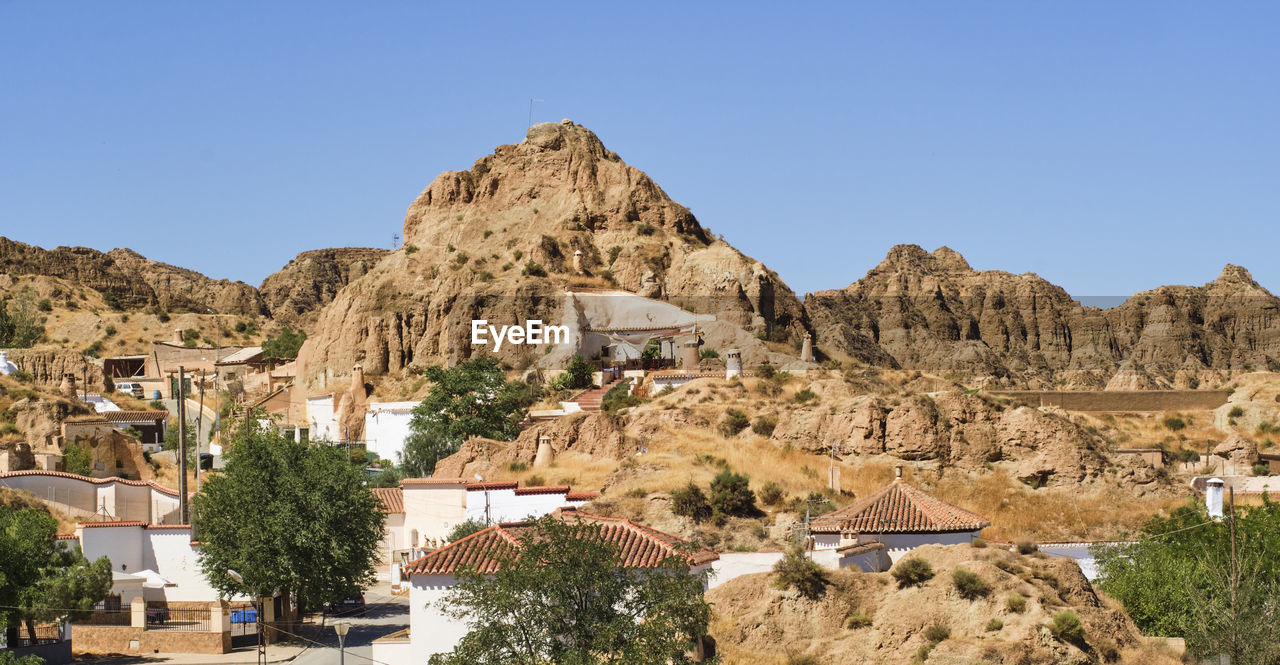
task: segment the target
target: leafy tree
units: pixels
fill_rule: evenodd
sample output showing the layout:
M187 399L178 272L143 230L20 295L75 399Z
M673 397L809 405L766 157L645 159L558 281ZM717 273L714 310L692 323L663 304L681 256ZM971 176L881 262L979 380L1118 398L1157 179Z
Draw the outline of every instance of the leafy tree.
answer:
M68 442L66 445L63 458L63 467L66 472L87 476L91 475L92 471L91 459L88 450L83 446L75 442Z
M408 474L422 476L432 473L438 461L456 452L466 439L476 436L500 440L512 440L519 434L521 421L532 394L522 382L507 382L496 359L486 357L469 360L447 369L437 366L428 367L424 374L433 385L428 395L413 411L401 461Z
M464 570L442 604L451 616L467 622L470 631L451 653L432 656L431 665L457 665L479 663L518 665L625 663L629 665L662 665L688 663L694 638L705 634L711 610L702 597L703 577L689 573L687 562L680 556L669 557L653 569L619 569L620 549L602 537L598 524L543 517L531 529L538 537L525 537L520 548L511 548L498 556L498 572L485 575L473 569Z
M44 659L32 654L20 657L14 656L12 651L8 650L0 651L0 665L44 665L45 661Z
M488 525L482 520L472 519L468 519L454 527L448 536L448 542L454 542L485 529Z
M194 464L197 441L197 436L195 424L189 424L186 428L186 437L185 448L187 455L187 463L189 467ZM175 463L180 434L179 429L176 423L166 427L165 436L161 445L163 450L170 451L175 451Z
M388 488L397 487L404 476L400 470L394 467L389 467L380 471L368 480L368 486L374 488Z
M262 345L264 359L269 360L277 359L282 360L291 360L296 358L300 349L306 338L306 333L301 331L296 332L286 326L275 336L268 336L267 340Z
M713 509L729 516L737 516L746 517L753 516L758 512L755 503L755 495L749 487L749 477L726 470L717 474L713 479L710 486L710 502Z
M672 510L675 515L691 518L696 522L700 522L710 517L712 513L711 506L702 490L691 482L686 487L671 491Z
M775 565L773 569L777 576L773 583L778 589L794 588L807 598L816 599L823 595L829 582L829 576L826 570L820 565L806 556L803 550L799 548L792 548Z
M24 289L10 302L0 301L0 348L28 348L40 341L45 333L43 322L28 290ZM8 308L12 303L12 311Z
M902 560L891 570L891 574L898 583L898 588L905 588L919 585L933 578L935 574L930 563L922 558L913 557Z
M385 527L380 502L364 484L363 472L350 464L343 448L294 441L292 437L255 427L252 423L235 431L226 455L226 470L207 479L191 505L199 538L206 543L199 552L202 568L211 585L225 595L246 592L269 596L276 590L295 596L300 611L344 598L371 584ZM239 585L226 571L238 571L245 583Z
M47 621L68 617L74 620L82 618L109 593L112 582L110 562L105 556L90 563L77 548L56 539L57 521L43 511L0 505L0 623L5 627L8 641L17 639L19 626L25 622L30 637L35 638L34 627L35 621Z
M590 387L592 383L593 367L579 354L574 355L566 369L552 381L552 387L556 389L582 389Z
M1265 498L1261 506L1237 507L1219 522L1209 518L1203 506L1196 504L1181 507L1168 516L1154 518L1144 526L1142 537L1132 544L1095 547L1093 551L1099 570L1098 586L1120 601L1145 635L1185 637L1189 653L1200 659L1225 653L1238 665L1272 663L1280 654L1280 556L1280 505ZM1237 556L1232 559L1231 517L1235 522Z

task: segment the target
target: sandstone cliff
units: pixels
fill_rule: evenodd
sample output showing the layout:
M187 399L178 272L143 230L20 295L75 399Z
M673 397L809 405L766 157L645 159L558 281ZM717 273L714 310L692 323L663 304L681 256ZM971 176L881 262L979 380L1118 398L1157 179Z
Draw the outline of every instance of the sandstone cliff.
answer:
M1193 383L1197 371L1272 369L1280 366L1280 300L1258 285L1243 268L1229 265L1218 279L1201 287L1168 286L1136 294L1118 307L1105 310L1080 305L1061 288L1033 274L1016 275L999 271L974 271L960 255L945 246L929 254L913 244L894 247L883 262L847 288L808 295L804 306L815 331L817 348L826 356L884 366L1060 381L1085 387L1164 387L1173 383Z
M187 310L200 313L258 314L266 310L255 288L243 283L226 280L213 280L197 272L150 260L128 249L116 249L106 253L83 247L60 247L49 250L0 237L0 272L16 275L39 275L60 278L105 294L113 294L124 309L140 309L153 306L165 310Z
M474 317L509 323L536 318L556 322L566 287L613 286L718 316L715 333L723 340L741 341L746 359L763 360L769 352L756 335L786 341L803 335L803 311L799 302L776 274L709 234L686 207L674 202L644 173L626 164L587 129L566 121L535 125L520 145L502 145L468 170L441 173L409 207L404 224L404 245L340 291L321 313L301 355L309 390L318 390L358 362L372 375L438 362L454 362L471 356L469 323ZM527 367L542 358L527 346L504 349L500 355L514 366ZM573 269L577 252L582 270Z
M334 248L302 252L280 270L268 276L258 289L273 318L282 325L308 330L323 307L333 300L338 292L349 283L367 273L371 267L388 254L389 250L370 248Z

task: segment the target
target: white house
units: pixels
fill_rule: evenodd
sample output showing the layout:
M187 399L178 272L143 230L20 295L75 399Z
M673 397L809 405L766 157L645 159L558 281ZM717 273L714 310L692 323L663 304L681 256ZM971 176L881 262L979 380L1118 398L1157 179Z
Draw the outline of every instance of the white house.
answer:
M893 483L859 502L816 519L809 525L814 541L814 558L836 560L840 566L854 565L872 572L886 570L912 549L927 544L970 544L989 523L984 517L945 502L902 481L900 475Z
M140 521L78 523L75 535L85 556L92 561L105 555L110 560L113 573L113 595L119 595L123 606L139 595L146 601L189 602L195 601L210 602L219 600L219 593L209 585L202 572L198 558L198 543L192 542L190 525L150 525Z
M341 432L337 432L337 427L334 417L334 399L332 393L322 396L306 398L306 412L310 427L309 437L313 440L330 441L341 440Z
M496 573L498 555L512 546L516 546L533 531L533 522L525 522L494 525L415 560L405 569L410 581L410 628L373 641L371 660L389 665L408 665L426 662L432 654L450 652L468 632L467 624L447 615L443 601L456 582L456 573L467 565L474 565L480 573ZM691 572L698 575L708 571L720 556L707 548L687 549L688 543L676 537L641 526L624 519L600 517L565 508L555 514L562 519L582 520L599 526L602 539L618 545L623 557L619 567L633 569L653 568L672 555L684 557Z
M380 458L398 461L399 455L403 450L405 440L410 433L409 424L412 417L412 411L420 402L402 401L400 402L370 402L365 414L364 435L367 450L376 453Z
M374 489L382 504L386 519L385 524L384 551L394 570L401 562L396 553L427 549L447 543L449 534L461 523L470 520L490 524L519 521L543 516L560 508L580 506L598 497L600 492L573 492L569 486L549 486L519 487L516 481L470 482L460 478L411 478L401 481L400 487Z

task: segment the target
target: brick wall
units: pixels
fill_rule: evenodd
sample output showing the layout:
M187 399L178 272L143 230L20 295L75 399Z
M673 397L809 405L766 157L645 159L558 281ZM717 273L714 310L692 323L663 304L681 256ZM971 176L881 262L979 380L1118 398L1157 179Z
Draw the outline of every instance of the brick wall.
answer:
M158 631L126 626L102 626L73 624L72 629L72 647L75 653L94 654L126 654L181 653L215 654L228 653L231 649L231 633Z

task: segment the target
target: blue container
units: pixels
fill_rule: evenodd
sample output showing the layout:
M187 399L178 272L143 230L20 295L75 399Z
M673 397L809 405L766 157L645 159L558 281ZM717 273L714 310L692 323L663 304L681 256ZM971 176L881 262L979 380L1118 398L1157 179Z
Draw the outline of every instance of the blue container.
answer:
M256 623L257 619L256 614L256 609L242 609L231 612L230 616L231 622L241 624Z
M152 397L155 401L161 399L161 392L158 390L153 390Z

